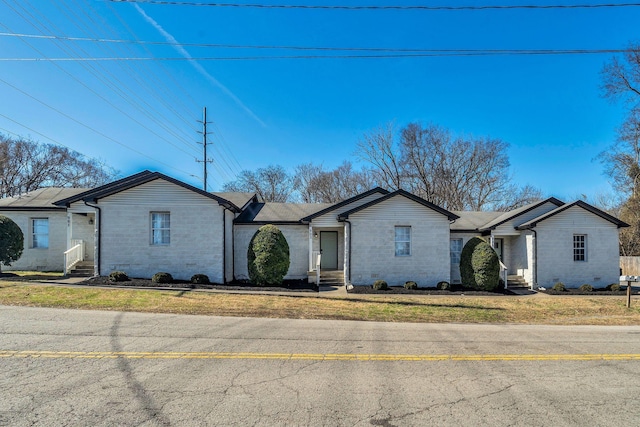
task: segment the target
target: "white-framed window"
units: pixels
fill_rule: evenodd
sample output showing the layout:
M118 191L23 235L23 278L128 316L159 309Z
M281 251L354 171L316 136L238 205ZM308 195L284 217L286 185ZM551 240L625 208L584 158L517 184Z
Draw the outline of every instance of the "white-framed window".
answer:
M574 234L573 237L573 257L574 261L586 261L587 237L586 235L580 234Z
M151 212L151 245L170 245L170 212Z
M450 259L452 265L460 265L461 254L463 246L463 238L457 238L455 239L450 239Z
M395 256L411 256L411 226L395 226Z
M31 235L32 239L32 248L36 248L45 249L49 247L49 222L48 218L31 218L31 225L32 231Z

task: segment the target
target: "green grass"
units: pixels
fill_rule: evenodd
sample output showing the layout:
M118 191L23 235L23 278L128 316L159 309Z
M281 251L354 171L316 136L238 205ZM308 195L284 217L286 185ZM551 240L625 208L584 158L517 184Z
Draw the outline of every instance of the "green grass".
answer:
M634 300L631 308L627 309L623 297L468 297L464 296L438 297L423 296L419 297L395 296L384 297L361 295L339 298L304 295L291 296L231 294L187 291L168 291L88 288L45 285L3 280L0 284L0 304L9 305L86 309L250 317L362 320L369 321L439 323L445 322L478 323L563 324L640 325L640 301Z

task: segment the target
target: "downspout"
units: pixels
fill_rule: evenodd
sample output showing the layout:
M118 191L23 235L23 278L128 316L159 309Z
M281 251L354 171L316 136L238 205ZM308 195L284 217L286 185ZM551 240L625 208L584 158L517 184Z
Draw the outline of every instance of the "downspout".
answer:
M349 232L348 253L348 283L351 283L351 265L352 237L352 225L350 221L346 219L342 220L347 223L349 226ZM347 280L344 281L347 282Z
M536 287L537 289L538 266L538 254L537 233L535 229L531 228L532 233L533 231L534 239L534 260L533 279L531 288L533 291Z
M233 213L235 213L230 209L223 205L219 205L223 207L222 214L223 212L223 258L222 256L223 264L223 284L227 284L226 273L227 269L226 268L226 248L227 242L226 244L227 239L226 232L226 209ZM232 271L234 271L235 264L234 261L234 249L233 228L232 231L231 242L232 248L231 246L231 251Z
M102 234L101 232L102 228L102 224L101 209L99 206L90 204L86 201L82 202L87 206L96 209L98 213L97 219L96 220L98 228L98 239L96 250L96 254L97 262L95 262L94 270L95 276L100 276L101 252L101 246Z

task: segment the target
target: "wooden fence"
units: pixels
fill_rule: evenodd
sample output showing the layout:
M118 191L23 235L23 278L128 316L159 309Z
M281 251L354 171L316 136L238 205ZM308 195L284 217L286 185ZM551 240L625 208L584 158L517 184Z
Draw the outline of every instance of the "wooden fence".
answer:
M640 276L640 256L620 256L620 263L621 275L627 275Z

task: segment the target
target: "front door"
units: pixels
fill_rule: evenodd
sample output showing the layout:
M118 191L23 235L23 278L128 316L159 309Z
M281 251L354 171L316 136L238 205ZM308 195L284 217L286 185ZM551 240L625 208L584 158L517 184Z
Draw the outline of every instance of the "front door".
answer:
M494 241L494 249L498 256L500 261L504 262L503 259L503 239L501 238L495 238Z
M320 231L320 250L322 255L321 260L321 269L338 269L338 231Z

